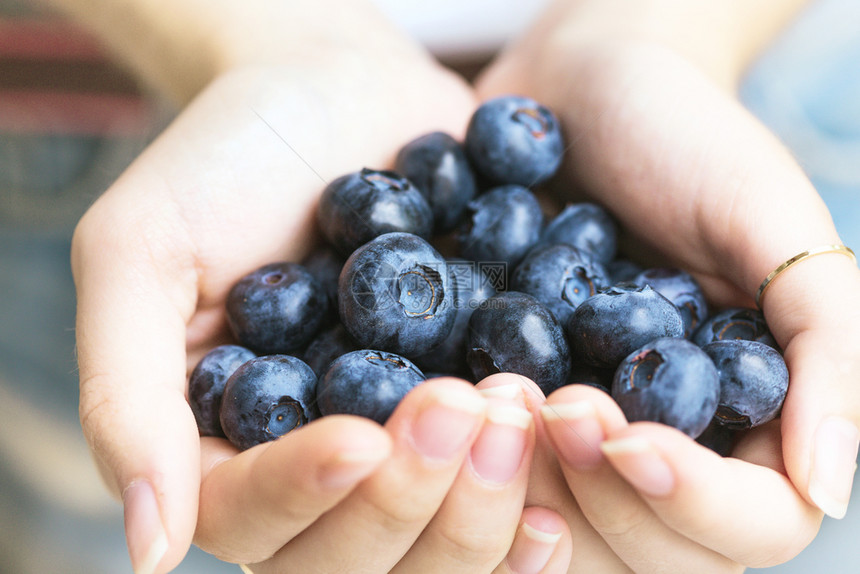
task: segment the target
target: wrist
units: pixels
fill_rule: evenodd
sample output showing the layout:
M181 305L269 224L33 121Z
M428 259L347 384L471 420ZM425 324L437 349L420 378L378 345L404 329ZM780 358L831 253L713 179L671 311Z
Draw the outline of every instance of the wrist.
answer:
M248 3L231 3L230 8L217 15L209 27L207 52L214 63L215 72L219 74L238 67L277 65L286 63L326 61L344 56L379 58L383 65L389 61L426 57L420 46L402 32L380 12L371 0L293 0L287 3L280 0L253 0L254 7ZM192 0L207 5L210 0Z
M186 103L215 78L236 68L270 66L293 62L305 65L367 54L374 57L401 58L422 57L419 48L383 17L368 0L250 0L246 2L211 2L203 0L45 0L93 32L117 59L129 67L148 85L182 105Z
M579 53L584 55L609 49L635 51L643 46L670 50L693 64L725 90L734 91L748 65L799 10L807 0L649 0L630 2L626 0L556 0L539 25L542 50L549 52L548 58L561 51L567 54Z

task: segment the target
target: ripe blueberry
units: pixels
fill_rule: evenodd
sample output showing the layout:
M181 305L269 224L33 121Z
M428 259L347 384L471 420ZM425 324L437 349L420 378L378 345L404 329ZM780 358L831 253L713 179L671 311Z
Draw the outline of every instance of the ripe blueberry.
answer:
M549 222L541 237L540 243L565 243L581 249L591 252L597 261L605 264L614 259L617 245L617 232L615 222L606 210L598 204L584 202L569 205Z
M361 348L340 322L332 327L320 333L310 344L303 355L303 359L319 378L324 374L331 362L342 355Z
M320 416L315 404L317 379L310 367L297 358L286 355L269 355L250 360L237 369L226 383L222 403L220 418L222 427L228 439L241 451L261 443L275 439Z
M404 396L413 388L425 380L423 373L407 359L396 354L373 350L358 350L341 356L332 363L319 382L317 390L317 402L322 415L343 414L351 414L369 418L383 425Z
M678 307L684 320L685 331L684 336L689 338L701 322L708 317L708 308L704 294L700 286L690 274L678 268L659 267L647 269L638 274L632 281L639 285L648 285L666 298Z
M701 348L713 359L719 373L721 385L720 400L716 415L717 421L722 425L738 429L746 429L760 425L776 418L781 408L788 389L788 371L781 354L768 345L756 341L738 340L724 340L710 343Z
M527 294L511 291L500 293L486 300L482 306L474 311L470 319L467 343L467 359L476 381L495 373L502 372L516 373L530 378L547 394L565 384L571 367L569 348L562 329L551 312L535 298Z
M320 285L304 267L295 263L283 262L266 265L246 275L236 283L228 294L227 305L227 316L230 328L240 344L253 350L259 354L272 354L293 352L305 346L315 335L325 320L328 312L328 298Z
M345 259L327 245L321 245L311 252L302 260L301 264L317 281L326 295L329 302L329 316L325 324L330 324L336 322L338 305L337 301L338 289L338 279L344 263Z
M678 429L695 439L706 429L716 412L720 390L719 376L716 367L704 351L686 339L676 338L660 338L637 349L622 361L615 373L611 393L629 421L650 421L663 423Z
M573 312L567 325L570 343L575 357L593 366L615 369L621 361L634 350L648 342L661 337L683 337L684 327L682 316L676 306L648 286L641 287L631 284L618 284L598 293L582 302Z
M540 245L530 251L514 271L511 283L513 290L527 293L535 297L553 313L560 325L566 325L577 306L603 288L609 285L605 270L592 253L564 243Z
M609 279L610 284L633 282L635 278L643 269L641 266L634 262L623 258L616 258L609 262L605 266Z
M363 244L380 235L391 232L408 232L428 239L432 231L433 214L426 200L410 181L395 172L365 169L342 176L327 185L320 198L317 214L321 230L330 243L342 254L346 256Z
M611 369L596 367L587 364L583 362L573 362L570 373L565 385L576 384L583 384L600 389L608 393L610 392L615 371Z
M443 342L450 333L457 315L454 301L456 294L445 259L428 243L419 237L405 233L389 233L372 240L354 252L346 262L339 281L339 303L341 320L348 331L363 348L378 349L411 357L426 353Z
M559 121L551 111L529 98L517 96L502 96L484 102L474 113L467 128L465 147L472 163L482 176L498 184L516 184L530 187L545 181L554 175L561 162L564 149Z
M724 457L730 456L736 444L744 432L721 425L715 417L709 424L707 428L696 438L696 442L720 455Z
M779 350L779 347L772 335L762 313L756 309L746 308L728 308L713 314L701 324L692 335L691 340L699 346L704 346L714 341L738 339L758 341Z
M538 241L543 223L543 215L538 201L528 189L515 185L507 185L490 190L468 204L464 221L458 233L461 256L470 260L482 262L504 262L511 270Z
M395 170L412 182L426 199L433 213L435 233L444 233L452 230L459 222L466 206L476 196L476 182L464 150L454 138L444 132L433 132L420 137L405 145L399 152L396 159Z
M472 374L466 361L466 343L469 321L473 312L482 305L490 297L496 293L494 286L478 264L458 259L448 260L448 265L456 286L456 296L455 300L456 318L450 334L442 343L428 353L413 358L414 362L425 372L443 373L471 380Z
M244 363L256 357L255 353L248 349L237 345L222 345L212 349L199 361L190 375L188 393L190 407L194 415L201 435L221 437L225 436L220 423L220 411L224 389L227 379Z

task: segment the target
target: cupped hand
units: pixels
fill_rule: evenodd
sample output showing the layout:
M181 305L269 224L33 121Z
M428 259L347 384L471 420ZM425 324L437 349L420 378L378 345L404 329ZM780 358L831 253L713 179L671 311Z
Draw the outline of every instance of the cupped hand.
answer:
M817 532L822 513L805 501L787 477L781 453L778 422L750 431L735 449L731 458L720 456L676 430L657 423L628 423L617 404L605 391L581 384L566 385L545 398L538 387L524 376L506 375L534 416L537 441L525 505L558 513L567 523L574 546L567 572L742 572L748 565L765 566L786 561L806 546ZM479 388L500 384L492 377L480 383Z
M559 114L568 142L559 186L568 198L599 200L613 212L624 230L623 244L632 256L685 268L698 279L715 305L754 305L754 294L764 278L782 262L807 249L840 242L828 211L799 166L777 140L746 111L722 82L713 81L694 61L667 44L629 32L626 37L595 34L593 28L579 26L577 16L559 8L497 60L477 83L482 100L506 92L532 96ZM790 386L780 422L752 434L731 459L720 459L689 439L660 426L627 423L604 397L567 388L549 399L547 433L579 510L623 563L637 571L652 572L672 563L671 571L733 571L740 565L762 566L784 562L800 552L816 534L823 512L841 518L848 502L857 453L860 393L856 384L860 367L860 274L853 260L838 253L811 258L777 277L761 302L770 327L783 349L790 373Z
M422 383L406 396L383 428L348 416L326 416L281 438L238 455L221 440L203 458L212 469L204 473L197 543L256 574L287 571L436 572L505 572L503 564L562 558L561 566L545 572L566 572L570 543L564 521L548 510L523 508L534 442L534 424L520 397L481 395L471 383L442 377ZM376 432L376 444L367 439Z
M286 65L241 66L216 78L91 208L77 227L73 247L73 266L78 296L77 346L81 383L80 413L84 432L110 489L123 498L129 550L137 572L166 572L180 562L192 540L216 555L266 571L288 563L308 566L363 563L369 570L386 570L401 561L406 572L437 558L448 563L447 571L494 569L509 550L529 548L527 525L553 524L553 513L522 509L532 440L531 424L514 405L488 406L472 387L451 381L429 384L404 404L386 428L348 416L321 420L280 441L238 454L223 441L200 438L185 397L187 372L208 349L228 339L224 310L225 296L235 280L266 262L300 259L315 243L314 212L316 199L328 180L363 167L388 167L400 145L427 132L439 129L460 137L475 103L470 88L405 40L378 41L387 30L376 28L366 51L323 46ZM461 424L442 431L435 445L422 445L416 433L430 434L428 415L452 404ZM486 462L487 442L510 441L521 456L504 468ZM479 455L493 478L480 477ZM486 527L465 530L469 519Z

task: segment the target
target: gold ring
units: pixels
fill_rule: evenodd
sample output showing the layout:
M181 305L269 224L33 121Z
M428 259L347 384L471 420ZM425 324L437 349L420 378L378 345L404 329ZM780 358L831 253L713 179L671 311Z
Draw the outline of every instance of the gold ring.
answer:
M766 290L777 276L791 267L805 260L817 255L828 253L838 253L849 257L856 263L857 260L854 252L849 248L840 244L829 244L820 246L803 252L787 260L771 272L764 280L759 287L756 293L755 300L756 304L760 309L763 296Z

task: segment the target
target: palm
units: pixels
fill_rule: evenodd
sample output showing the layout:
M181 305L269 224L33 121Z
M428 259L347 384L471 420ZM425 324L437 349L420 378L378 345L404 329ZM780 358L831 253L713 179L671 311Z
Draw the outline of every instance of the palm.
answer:
M427 69L410 75L410 83L404 85L389 77L374 77L354 72L337 76L304 70L277 69L237 74L223 78L201 96L123 178L121 185L138 186L137 175L158 174L141 199L173 221L172 239L186 255L182 263L196 267L197 284L187 283L187 297L196 297L195 311L188 323L189 362L193 362L224 335L223 306L227 291L240 276L271 261L299 259L316 240L314 218L316 199L328 180L364 166L383 167L390 163L398 148L411 138L436 129L457 133L463 130L472 106L472 95L466 86L443 70L427 65Z
M572 198L571 188L608 206L624 229L625 252L648 263L657 261L690 269L716 305L752 305L751 294L768 271L798 245L811 245L833 236L828 212L799 168L766 130L752 119L729 94L716 88L699 70L670 51L654 45L591 45L565 50L550 42L549 52L532 52L539 44L528 38L504 56L479 81L478 90L483 99L500 93L523 92L548 105L560 116L569 143L559 185ZM733 454L742 460L707 457L707 452L684 437L640 423L628 425L607 396L565 387L548 399L551 405L588 401L602 413L603 430L584 442L582 434L558 423L552 445L579 444L579 456L587 458L605 438L635 435L671 450L678 487L698 494L684 503L634 494L629 484L604 467L581 471L562 463L563 478L550 462L535 461L530 500L547 500L546 492L562 484L563 511L575 531L587 524L601 534L593 552L612 552L629 566L653 564L648 544L629 544L638 529L649 525L649 541L674 546L673 560L692 560L708 571L737 568L726 557L748 565L791 557L814 535L820 516L785 477L791 458L780 456L779 422L750 434ZM786 520L761 526L773 534L789 523L801 534L790 545L776 534L754 546L716 528L713 537L699 534L711 510L724 512L732 498L720 498L715 477L721 474L746 488ZM802 319L786 320L794 315L776 312L767 316L777 338L785 346L793 383L784 414L791 418L785 436L797 441L798 405L813 389L807 371L822 370L810 339L795 336L803 327ZM822 305L802 307L820 319L829 315Z
M128 475L118 476L111 486L119 493L123 484L156 468L171 469L160 480L164 508L176 508L175 561L197 526L201 544L226 556L222 541L239 541L227 523L217 517L225 498L201 492L201 480L216 490L237 473L221 473L218 480L206 481L199 468L209 469L214 461L236 454L217 441L200 441L185 396L186 369L226 336L224 306L227 292L240 276L268 262L299 259L315 243L314 207L326 181L366 165L385 167L403 143L433 129L461 133L474 104L470 88L428 59L393 56L384 63L371 59L364 65L353 60L340 69L332 64L245 69L223 75L199 95L84 216L76 232L72 258L78 283L82 424L96 452L117 452L98 460L102 465L123 464ZM113 416L108 396L134 396L135 413ZM249 543L247 559L269 555L287 540L264 541L265 551ZM378 431L356 422L350 434L384 442ZM330 448L339 445L335 422L323 427ZM160 423L154 426L146 419L156 412ZM250 463L255 457L235 457Z
M758 238L772 231L774 243L786 229L810 229L810 221L829 220L826 210L799 169L764 128L754 122L733 98L716 88L700 71L668 50L652 46L615 46L593 49L588 54L550 60L554 65L524 65L525 57L505 57L478 83L481 97L522 89L557 110L567 131L569 145L562 181L569 195L571 186L606 204L623 225L628 253L685 267L701 281L710 298L720 305L753 303L747 294L762 277L749 275L748 268L768 255Z

